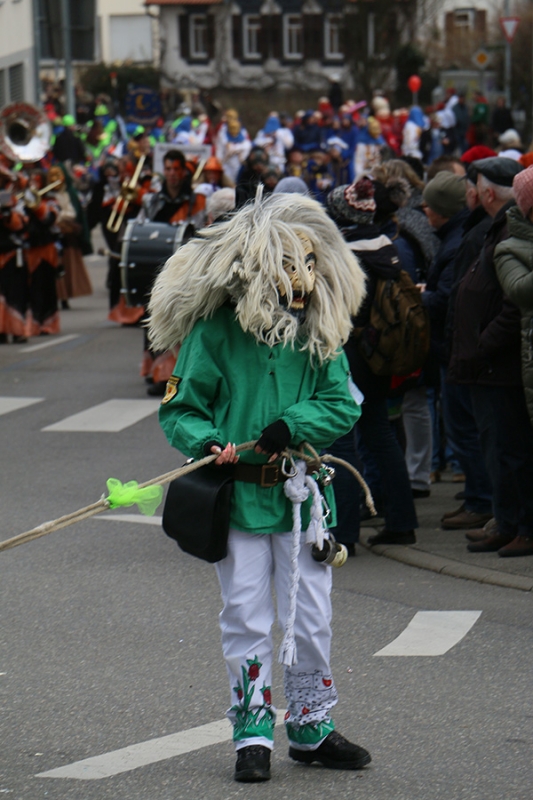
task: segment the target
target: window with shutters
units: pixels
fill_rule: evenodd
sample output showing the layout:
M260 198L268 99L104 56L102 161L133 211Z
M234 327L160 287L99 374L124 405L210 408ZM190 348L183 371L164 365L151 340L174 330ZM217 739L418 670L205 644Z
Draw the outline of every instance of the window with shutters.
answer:
M189 18L189 50L191 59L208 59L207 16L204 14L192 14Z
M9 94L10 102L14 102L23 101L24 97L23 76L23 64L19 63L9 67Z
M0 108L7 104L6 101L5 78L5 71L3 68L0 72Z
M326 59L343 59L343 54L341 45L342 27L342 16L339 14L327 14L325 18L324 35L325 35L324 46L324 51Z
M283 33L284 55L285 59L301 59L303 56L303 28L301 15L292 14L288 14L283 17Z
M257 60L262 58L262 54L260 45L261 19L260 15L244 15L242 19L243 51L243 57L246 59L252 59Z

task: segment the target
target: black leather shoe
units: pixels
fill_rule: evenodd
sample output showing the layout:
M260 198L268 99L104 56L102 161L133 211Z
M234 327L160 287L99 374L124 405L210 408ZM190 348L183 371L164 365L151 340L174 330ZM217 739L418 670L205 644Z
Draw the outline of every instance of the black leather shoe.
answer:
M235 781L240 782L262 782L270 779L270 764L271 750L264 746L260 745L251 745L238 750L234 776Z
M363 768L371 762L371 756L366 750L350 742L336 731L332 731L317 749L310 751L304 751L289 747L289 757L298 762L308 764L318 762L328 768L335 769L354 770Z
M401 545L416 544L416 537L414 531L397 532L384 529L377 534L368 538L367 544L371 546L384 544Z
M414 499L417 499L426 498L430 497L431 491L428 489L420 489L412 488L412 495Z

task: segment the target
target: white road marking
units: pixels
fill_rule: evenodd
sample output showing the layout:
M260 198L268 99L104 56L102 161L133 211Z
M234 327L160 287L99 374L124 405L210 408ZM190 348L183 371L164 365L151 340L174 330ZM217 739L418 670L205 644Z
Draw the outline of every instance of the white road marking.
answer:
M115 775L203 748L232 740L232 728L226 718L188 730L136 744L114 751L92 757L61 767L40 773L35 777L65 778L84 780L97 780ZM276 726L283 724L285 711L278 708Z
M162 523L162 516L146 516L138 514L107 514L105 515L101 515L96 519L103 519L109 521L132 523L137 523L157 526L161 527Z
M156 412L160 405L160 400L140 399L114 399L94 406L42 429L44 431L67 432L119 432L138 422L142 419Z
M73 334L68 335L49 337L46 341L36 344L21 348L19 352L22 353L30 353L61 344L76 338L79 338L79 335Z
M45 398L15 397L5 397L0 397L0 415L6 414L32 405L43 401Z
M376 656L437 656L445 653L462 640L481 615L482 611L418 611L405 630L387 646L374 654Z

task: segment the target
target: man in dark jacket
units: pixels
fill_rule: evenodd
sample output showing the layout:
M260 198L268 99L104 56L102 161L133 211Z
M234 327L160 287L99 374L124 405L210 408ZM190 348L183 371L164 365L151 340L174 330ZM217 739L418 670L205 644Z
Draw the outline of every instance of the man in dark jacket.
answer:
M497 552L502 558L533 554L533 433L526 409L521 376L520 341L520 311L503 293L495 272L493 258L496 245L507 237L506 211L514 204L512 185L513 177L523 168L517 162L503 158L489 158L473 163L478 173L477 185L480 201L493 221L480 254L467 271L458 289L455 311L455 325L449 369L450 379L458 383L469 385L474 413L480 434L481 447L493 489L493 507L496 527L481 540L467 545L471 552Z
M488 516L492 514L492 489L481 451L478 431L472 407L469 387L451 381L449 376L442 386L443 408L446 430L454 444L457 458L465 476L464 503L453 511L445 513L441 520L443 529L481 528ZM446 347L449 354L455 323L455 303L459 285L466 272L482 249L486 233L492 224L492 219L480 203L476 184L478 175L475 169L469 164L466 181L466 203L470 212L464 227L464 235L456 255L454 266L454 279L446 321Z

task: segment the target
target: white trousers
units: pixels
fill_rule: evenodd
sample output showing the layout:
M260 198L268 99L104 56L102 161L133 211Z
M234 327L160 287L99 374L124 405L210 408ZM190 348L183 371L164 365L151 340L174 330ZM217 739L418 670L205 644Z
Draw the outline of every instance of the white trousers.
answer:
M233 724L236 749L252 744L262 744L272 749L275 711L271 703L273 648L271 630L275 615L271 584L273 578L277 602L277 614L280 627L284 630L289 608L292 533L254 535L231 529L229 536L227 557L215 565L221 586L223 609L220 615L223 653L229 675L232 705L227 714ZM338 700L330 669L331 621L331 568L313 560L310 546L305 544L303 533L298 563L300 572L294 633L297 649L298 664L285 668L285 693L287 700L286 725L291 744L302 749L315 749L333 728L329 713Z

